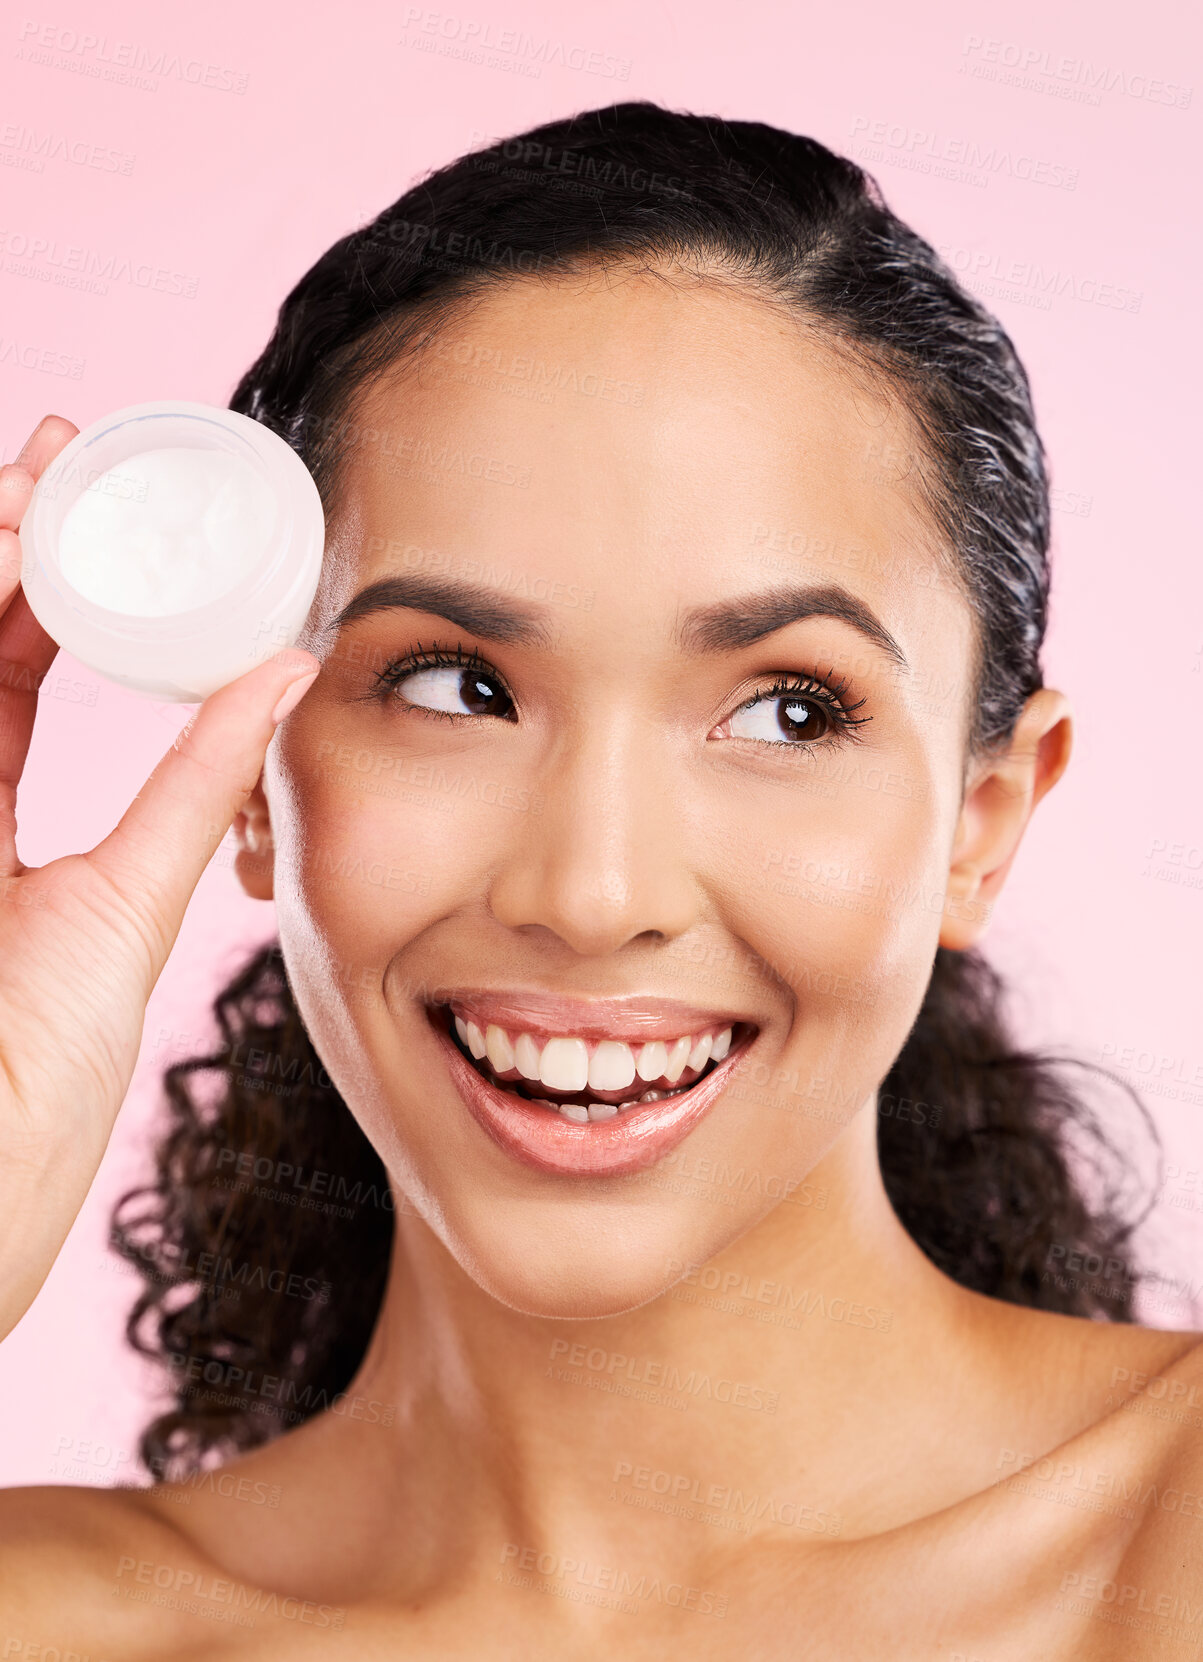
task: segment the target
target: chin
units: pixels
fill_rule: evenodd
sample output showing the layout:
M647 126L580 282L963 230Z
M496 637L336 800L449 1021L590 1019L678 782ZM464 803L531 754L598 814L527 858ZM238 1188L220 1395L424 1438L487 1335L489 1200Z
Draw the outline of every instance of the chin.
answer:
M445 1214L444 1245L475 1284L505 1307L526 1315L567 1320L601 1319L629 1313L663 1296L690 1267L706 1263L758 1221L758 1213L744 1217L726 1209L720 1229L709 1205L694 1213L679 1204L600 1211L579 1200L573 1205L551 1205L494 1211L488 1218Z
M500 1265L495 1262L469 1271L483 1290L507 1307L523 1315L564 1320L585 1320L619 1316L652 1302L672 1285L678 1276L646 1265L618 1266L611 1272L597 1276L569 1264L522 1265L517 1263Z

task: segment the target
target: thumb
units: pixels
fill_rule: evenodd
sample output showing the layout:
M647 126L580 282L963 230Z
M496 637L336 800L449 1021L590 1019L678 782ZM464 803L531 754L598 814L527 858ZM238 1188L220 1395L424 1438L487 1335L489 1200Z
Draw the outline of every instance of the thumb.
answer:
M114 829L85 857L93 868L110 880L149 926L157 976L178 933L187 904L204 869L261 774L266 749L278 725L315 680L322 664L313 654L290 647L211 694L184 727Z

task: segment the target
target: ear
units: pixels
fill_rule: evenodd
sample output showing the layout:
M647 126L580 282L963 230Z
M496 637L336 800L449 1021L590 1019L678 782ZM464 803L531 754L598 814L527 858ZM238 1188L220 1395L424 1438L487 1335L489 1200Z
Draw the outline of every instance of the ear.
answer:
M1073 719L1066 698L1054 689L1040 689L1027 700L1008 745L996 754L980 760L971 771L961 809L953 849L939 944L952 950L967 951L984 935L994 904L1000 892L1036 804L1066 771L1072 747Z
M273 896L274 843L271 829L270 814L261 774L252 791L234 818L233 827L239 847L234 862L235 875L248 896L255 899L271 900Z

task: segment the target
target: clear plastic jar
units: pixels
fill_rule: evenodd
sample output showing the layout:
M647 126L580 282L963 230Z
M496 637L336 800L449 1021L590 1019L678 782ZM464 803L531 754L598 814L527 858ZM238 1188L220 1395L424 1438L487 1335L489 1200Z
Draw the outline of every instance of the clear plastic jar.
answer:
M170 400L135 405L114 412L81 431L49 465L37 483L19 532L22 549L22 585L33 615L60 645L95 672L134 691L166 701L196 702L297 640L316 591L325 543L324 514L315 482L299 455L268 427L227 408ZM189 467L196 478L228 477L230 501L254 504L247 524L233 524L214 507L224 559L198 562L191 513L162 485L148 490L148 477L169 478L171 468ZM87 490L111 497L109 522L131 527L128 573L120 572L121 538L107 546L89 569L87 537L78 527L96 527L101 506L94 498L64 527L64 521ZM150 458L140 467L142 454L175 450L216 453L214 458ZM174 538L179 547L180 571L169 568Z

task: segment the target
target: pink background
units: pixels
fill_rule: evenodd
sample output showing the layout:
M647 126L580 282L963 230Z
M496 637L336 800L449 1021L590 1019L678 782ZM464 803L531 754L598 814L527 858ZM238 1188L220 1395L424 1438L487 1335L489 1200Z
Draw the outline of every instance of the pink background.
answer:
M1203 840L1199 777L1203 610L1195 527L1198 393L1189 362L1197 331L1198 38L1187 7L1154 3L1093 16L1065 0L966 7L957 0L841 6L746 0L738 9L652 0L595 0L569 7L525 0L465 0L463 12L354 0L299 32L296 6L215 0L186 12L128 0L32 7L0 25L3 84L0 350L2 459L12 459L42 413L63 413L81 427L120 405L173 396L222 404L265 341L283 295L321 252L435 165L548 118L630 98L790 127L851 155L876 173L891 204L959 268L1010 328L1032 376L1057 494L1049 681L1069 693L1079 723L1072 769L1035 817L995 920L989 948L1014 983L1021 1036L1113 1065L1142 1090L1166 1144L1168 1178L1143 1251L1168 1280L1144 1318L1160 1327L1203 1325L1186 1300L1203 1290L1203 1035L1199 1026ZM35 1306L0 1350L0 1482L119 1481L135 1476L130 1454L148 1400L141 1365L124 1351L119 1329L135 1283L104 1246L109 1202L140 1170L162 1065L210 1036L205 1010L244 946L272 934L272 913L236 888L229 836L203 878L148 1012L138 1073L89 1199ZM111 828L189 712L136 699L60 655L46 680L21 802L20 855L31 865L92 844ZM72 280L73 247L117 273L83 288Z

